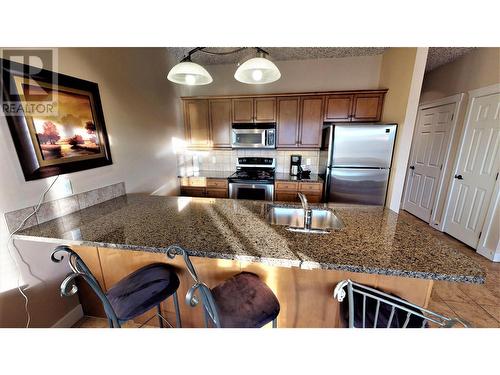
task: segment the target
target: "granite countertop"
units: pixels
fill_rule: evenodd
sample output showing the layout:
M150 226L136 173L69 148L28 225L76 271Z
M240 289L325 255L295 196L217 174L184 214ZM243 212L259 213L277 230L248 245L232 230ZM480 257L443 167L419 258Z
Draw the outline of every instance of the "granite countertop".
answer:
M202 177L210 179L210 178L217 179L227 179L230 175L234 173L234 171L206 171L202 170L202 171L193 172L188 174L180 174L179 173L178 178L189 177Z
M281 226L270 226L265 219L270 206L269 202L242 200L153 196L142 194L129 194L26 229L16 234L14 238L80 245L88 245L163 253L170 244L177 244L185 248L190 255L213 258L260 262L278 266L329 269L429 279L479 283L484 282L485 272L475 261L454 249L439 239L428 225L417 225L401 215L380 207L320 205L328 209L333 209L345 224L345 228L326 234L291 233Z
M310 182L323 182L323 179L317 174L315 174L311 173L309 178L299 178L296 176L292 176L288 173L275 173L275 180L278 181L289 181Z

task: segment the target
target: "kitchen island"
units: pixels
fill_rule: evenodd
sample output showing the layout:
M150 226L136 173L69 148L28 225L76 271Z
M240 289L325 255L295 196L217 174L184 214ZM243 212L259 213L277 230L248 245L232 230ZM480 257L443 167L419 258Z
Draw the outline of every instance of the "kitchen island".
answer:
M192 284L181 258L168 259L164 253L168 245L177 244L186 249L191 256L201 278L211 287L241 270L256 272L273 289L281 303L279 327L333 327L339 324L338 303L332 299L333 288L338 281L348 278L395 293L417 304L426 305L432 289L432 280L479 283L483 282L485 273L476 262L455 250L437 238L429 226L418 227L391 211L380 207L328 205L314 205L332 210L344 221L345 227L327 234L293 233L280 226L272 226L265 220L270 202L222 199L153 196L142 194L129 194L26 229L17 234L15 238L72 245L91 268L105 290L130 272L146 264L158 261L171 263L178 266L181 280L181 296ZM183 326L202 326L201 311L182 304ZM81 301L87 312L99 310L93 297L82 288ZM164 307L167 317L174 311L169 301Z

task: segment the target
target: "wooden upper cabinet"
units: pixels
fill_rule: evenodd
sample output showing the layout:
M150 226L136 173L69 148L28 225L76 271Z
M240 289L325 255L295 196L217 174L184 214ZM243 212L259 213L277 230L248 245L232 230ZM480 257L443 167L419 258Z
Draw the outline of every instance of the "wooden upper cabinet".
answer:
M277 103L278 110L277 113L277 147L296 147L298 140L298 133L300 116L299 112L300 104L300 97L285 97L283 98L278 98Z
M309 96L307 97L302 97L300 101L300 122L298 144L299 147L308 148L319 148L321 145L321 138L323 122L323 110L324 96Z
M232 99L232 113L233 111L232 118L233 122L238 123L254 123L254 98L240 98L238 99Z
M352 112L352 116L351 121L355 122L374 121L380 121L382 109L384 98L384 93L368 93L364 94L355 94L353 100Z
M324 116L324 121L330 122L337 121L342 122L346 122L350 121L352 106L354 95L346 95L341 94L337 95L330 95L326 97L326 102Z
M208 100L204 99L194 99L192 100L186 100L184 103L185 129L186 133L186 139L190 147L210 147L209 112Z
M254 109L255 113L254 115L254 119L256 123L260 123L275 122L276 120L276 98L256 98L254 104Z
M210 126L212 145L216 148L226 148L231 147L231 124L232 118L231 116L232 112L231 108L232 104L231 99L217 99L213 100L209 100Z

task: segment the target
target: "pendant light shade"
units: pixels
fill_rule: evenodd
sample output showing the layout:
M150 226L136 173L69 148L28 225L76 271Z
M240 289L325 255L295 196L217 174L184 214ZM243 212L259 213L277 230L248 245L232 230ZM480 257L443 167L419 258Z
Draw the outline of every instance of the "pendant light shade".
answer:
M167 76L168 80L172 81L172 82L185 85L205 85L211 83L213 80L211 76L205 68L198 64L194 63L190 61L183 61L174 66L169 72Z
M239 66L234 75L235 79L243 83L250 84L267 84L278 80L281 76L280 71L274 63L264 57L256 57L248 60Z

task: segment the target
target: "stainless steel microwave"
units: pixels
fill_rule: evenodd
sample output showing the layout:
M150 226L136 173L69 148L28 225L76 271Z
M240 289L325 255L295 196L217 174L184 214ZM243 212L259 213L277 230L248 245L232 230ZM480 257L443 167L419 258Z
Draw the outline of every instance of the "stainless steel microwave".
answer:
M275 148L276 138L276 130L274 124L232 124L232 148Z

